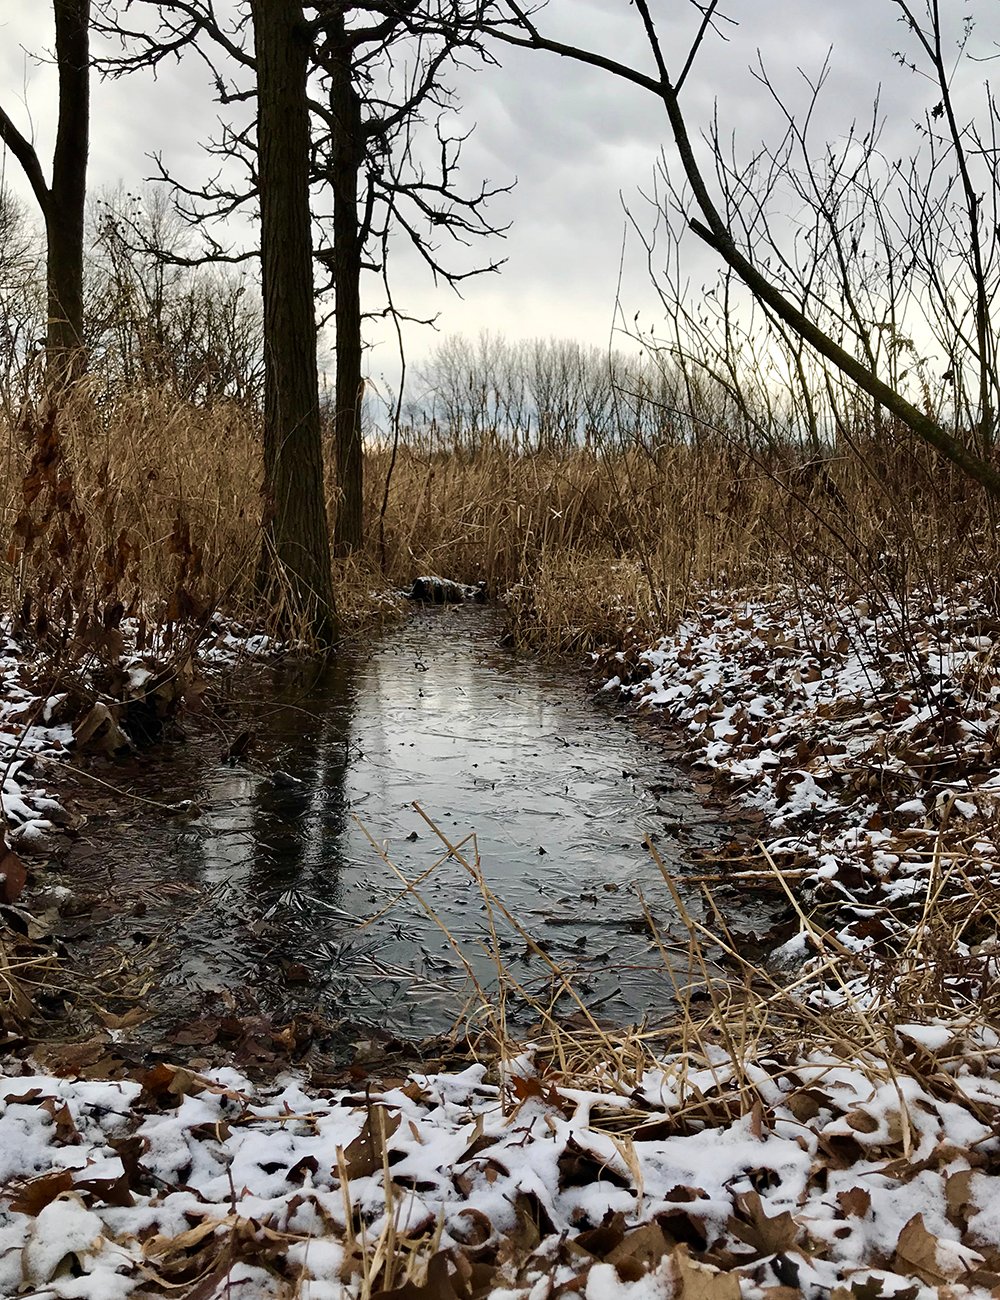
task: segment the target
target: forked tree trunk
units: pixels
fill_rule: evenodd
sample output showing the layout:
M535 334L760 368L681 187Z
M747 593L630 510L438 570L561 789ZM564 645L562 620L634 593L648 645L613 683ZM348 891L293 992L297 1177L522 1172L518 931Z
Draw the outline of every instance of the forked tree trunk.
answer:
M301 4L294 0L252 0L258 91L258 159L265 364L264 453L265 532L262 583L268 599L289 601L291 615L305 617L316 640L329 645L335 629L328 526L324 499L309 188L310 130L307 96L309 39Z
M335 433L339 495L335 527L335 548L338 555L345 555L361 546L363 537L362 352L360 286L362 252L358 215L359 173L364 160L364 142L360 100L352 78L352 48L346 36L343 13L335 13L329 23L330 86L329 101L333 120L332 173L334 231L333 262L336 342Z
M89 46L90 0L53 0L58 83L58 119L51 185L47 184L34 144L21 133L7 113L0 107L0 141L19 162L30 184L46 226L47 256L47 319L46 342L47 380L53 389L60 389L80 375L86 363L83 348L83 268L84 218L89 140Z

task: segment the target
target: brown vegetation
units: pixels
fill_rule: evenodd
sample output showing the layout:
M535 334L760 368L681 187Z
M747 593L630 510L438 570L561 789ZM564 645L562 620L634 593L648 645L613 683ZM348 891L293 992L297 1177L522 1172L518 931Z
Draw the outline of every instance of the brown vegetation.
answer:
M349 628L374 607L369 593L431 571L469 582L485 580L492 595L505 596L514 634L534 647L576 652L622 641L628 629L648 638L667 629L696 593L715 586L762 591L780 583L807 582L893 590L915 583L940 589L967 572L988 570L993 558L993 538L958 472L904 443L844 447L822 458L773 448L759 453L714 439L695 445L565 447L524 452L499 439L479 438L475 444L411 432L397 450L384 519L379 521L389 450L368 449L367 549L339 569L339 601ZM83 613L108 625L111 606L161 622L217 606L238 617L249 613L260 540L261 456L255 417L225 401L198 408L154 388L105 400L81 391L56 413L41 411L4 422L0 517L9 548L3 595L7 609L35 624L44 604L48 627ZM326 489L332 518L337 493L331 478ZM73 607L59 603L70 580Z

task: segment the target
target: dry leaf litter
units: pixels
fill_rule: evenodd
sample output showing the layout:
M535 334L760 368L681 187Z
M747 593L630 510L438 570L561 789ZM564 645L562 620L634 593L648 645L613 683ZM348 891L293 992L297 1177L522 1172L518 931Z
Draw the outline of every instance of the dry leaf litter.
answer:
M616 655L608 689L625 691L687 729L691 759L723 774L766 819L763 850L801 901L799 933L783 954L806 959L800 1033L761 1033L744 1049L724 1048L711 1035L630 1075L614 1057L576 1074L556 1068L551 1052L525 1050L500 1065L326 1092L290 1076L260 1088L229 1069L206 1076L164 1064L135 1078L60 1078L19 1064L0 1084L0 1295L108 1299L171 1294L201 1300L235 1297L396 1297L400 1300L580 1296L590 1300L767 1300L1000 1295L1000 1038L992 1026L1000 692L994 647L1000 623L971 590L951 600L835 607L823 592L734 607L708 601L661 644ZM19 758L10 763L12 821L27 825L51 812ZM69 738L43 718L33 741L18 731L19 754L62 750ZM946 945L929 943L931 912L955 905ZM836 1026L852 1015L865 1032L854 1038L819 1032L823 1014ZM9 687L17 680L16 647L5 661ZM843 961L831 978L831 946Z

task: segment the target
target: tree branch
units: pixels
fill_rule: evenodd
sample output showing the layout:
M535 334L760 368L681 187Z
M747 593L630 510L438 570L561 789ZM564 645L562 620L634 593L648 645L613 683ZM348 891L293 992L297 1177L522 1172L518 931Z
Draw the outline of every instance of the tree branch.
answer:
M19 163L27 178L43 215L48 216L50 201L50 192L36 152L33 146L22 134L4 110L0 106L0 139L14 156Z

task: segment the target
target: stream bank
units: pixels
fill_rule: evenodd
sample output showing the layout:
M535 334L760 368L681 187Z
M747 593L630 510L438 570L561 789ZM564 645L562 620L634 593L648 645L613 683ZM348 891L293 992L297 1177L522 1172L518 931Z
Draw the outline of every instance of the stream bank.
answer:
M511 1025L522 1030L543 1011L570 1020L582 1007L612 1025L666 1017L689 973L667 971L661 950L685 952L687 939L645 841L651 839L671 873L692 872L698 854L718 854L733 834L719 810L705 805L649 727L643 728L606 694L594 695L583 674L503 647L496 612L470 604L421 609L370 644L349 646L330 663L287 663L243 669L230 680L223 709L187 723L187 736L100 770L116 788L73 845L63 871L75 899L61 923L60 938L93 965L106 965L112 951L128 967L152 971L146 1018L118 1027L116 1038L150 1053L186 1051L206 1057L281 1054L281 1026L292 1025L293 1052L321 1046L335 1055L447 1033L463 1015L476 1023L477 987L495 996L501 967ZM739 919L752 930L764 929L772 909L743 900ZM472 877L475 871L517 922L505 920ZM465 864L448 855L447 844L460 845ZM692 887L689 906L699 916L700 898Z
M261 1296L382 1289L385 1295L528 1296L551 1292L641 1300L653 1291L684 1297L957 1296L986 1300L1000 1288L1000 1238L995 1211L1000 1155L1000 1069L995 932L1000 713L995 612L962 593L949 607L934 605L899 638L900 611L845 606L706 602L661 644L615 658L610 675L672 725L691 759L752 801L762 817L761 838L796 903L810 892L798 925L820 954L783 984L747 978L739 1004L717 985L711 1004L679 1005L673 1040L562 1030L526 1050L514 1040L488 1065L417 1066L419 1048L390 1068L359 1053L338 1086L311 1068L308 1084L274 1052L266 1085L198 1061L134 1071L99 1060L12 1062L0 1092L0 1135L9 1205L0 1217L0 1292L15 1294L29 1273L40 1285L68 1259L74 1276L54 1280L51 1293L99 1300L149 1289L150 1265L173 1288L203 1278L206 1296L242 1286ZM274 776L262 722L236 710L187 744L206 747L206 771ZM160 799L174 796L165 750L139 764ZM701 850L680 844L708 830L678 820L678 875ZM390 739L422 698L419 687L392 707ZM624 728L580 693L590 719L603 718L603 736ZM142 1045L115 1027L123 1055ZM96 855L98 826L84 832ZM303 720L294 743L313 734Z

